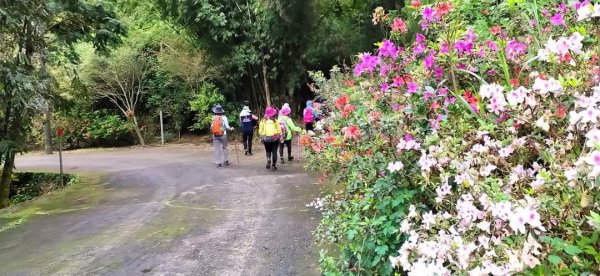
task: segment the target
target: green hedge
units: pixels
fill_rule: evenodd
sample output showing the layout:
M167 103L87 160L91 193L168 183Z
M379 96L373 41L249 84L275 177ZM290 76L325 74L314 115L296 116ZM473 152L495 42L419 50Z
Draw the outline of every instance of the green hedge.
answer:
M60 189L77 181L77 177L74 175L64 174L64 182L61 183L60 174L44 172L19 172L13 174L11 184L9 197L11 204L20 203L48 193L54 190Z

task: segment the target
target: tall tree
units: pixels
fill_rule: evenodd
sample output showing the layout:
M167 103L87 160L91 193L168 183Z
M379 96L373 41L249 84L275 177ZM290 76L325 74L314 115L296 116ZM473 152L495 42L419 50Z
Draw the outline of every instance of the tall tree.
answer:
M93 60L82 74L85 79L91 93L97 98L105 98L109 100L122 112L124 116L130 120L141 145L145 147L145 141L138 122L138 117L136 112L142 104L143 98L147 92L147 77L151 69L151 65L147 59L146 53L137 51L129 47L121 47L117 53L109 57L97 57Z
M53 57L63 56L74 63L78 60L73 45L80 41L92 42L97 51L106 51L108 47L120 42L120 38L126 31L121 22L117 20L113 11L100 2L89 3L85 1L61 0L2 0L0 5L0 69L0 113L4 119L0 123L0 162L3 166L0 178L0 208L8 207L9 201L10 183L16 154L25 150L24 144L26 131L30 125L33 115L39 112L44 100L52 100L51 89L54 80L45 68L47 60Z

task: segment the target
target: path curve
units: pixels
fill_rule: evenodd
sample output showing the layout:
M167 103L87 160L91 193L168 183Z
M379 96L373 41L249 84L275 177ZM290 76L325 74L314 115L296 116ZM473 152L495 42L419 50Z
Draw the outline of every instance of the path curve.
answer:
M176 146L163 148L128 149L65 153L65 170L83 175L83 183L39 200L0 212L0 223L9 223L11 216L26 215L24 223L0 231L0 270L4 275L318 275L318 253L313 244L312 232L318 221L318 214L305 206L320 192L314 180L303 172L302 163L294 162L280 166L278 171L265 171L262 155L252 157L240 156L242 163L218 169L211 165L211 153L192 146ZM38 170L56 171L56 156L29 156L17 157L17 169L21 171Z

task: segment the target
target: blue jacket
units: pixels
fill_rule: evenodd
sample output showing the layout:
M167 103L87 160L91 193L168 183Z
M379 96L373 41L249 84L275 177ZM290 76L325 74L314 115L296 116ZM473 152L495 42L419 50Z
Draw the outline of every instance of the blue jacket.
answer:
M244 106L243 109L240 114L240 120L241 124L242 132L247 133L253 132L254 126L254 119L252 114L248 106Z

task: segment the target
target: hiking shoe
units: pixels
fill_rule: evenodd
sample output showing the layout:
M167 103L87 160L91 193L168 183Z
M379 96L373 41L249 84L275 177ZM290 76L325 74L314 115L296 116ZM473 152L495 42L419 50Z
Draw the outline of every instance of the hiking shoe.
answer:
M285 164L284 158L282 156L281 160L281 164Z
M294 160L294 157L292 156L288 156L288 161L290 161Z
M271 162L269 159L267 162L266 169L270 169L271 167Z
M249 155L248 154L248 151L245 151L245 156Z
M229 161L225 161L225 164L224 162L225 166L229 166L230 165Z
M216 164L217 169L218 168L222 167L222 164Z
M274 164L272 167L272 170L277 170L277 168Z
M252 152L248 152L248 155L251 156L253 155Z

